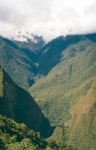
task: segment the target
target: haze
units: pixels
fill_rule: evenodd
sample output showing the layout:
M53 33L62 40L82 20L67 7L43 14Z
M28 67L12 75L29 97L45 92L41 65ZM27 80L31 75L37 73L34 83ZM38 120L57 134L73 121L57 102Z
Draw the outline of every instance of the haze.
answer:
M55 36L70 34L80 34L85 33L96 32L96 1L94 0L1 0L0 3L0 33L2 36L9 37L14 37L20 30L23 34L25 32L29 32L34 34L41 35L47 40L52 40L50 39L57 37Z

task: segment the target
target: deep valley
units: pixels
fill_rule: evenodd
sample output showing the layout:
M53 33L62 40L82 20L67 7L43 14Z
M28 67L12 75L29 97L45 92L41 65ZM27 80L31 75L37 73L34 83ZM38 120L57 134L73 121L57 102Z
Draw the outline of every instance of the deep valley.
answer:
M0 103L0 145L2 150L15 150L17 145L18 150L37 150L41 149L50 150L95 150L96 148L96 33L92 33L88 34L74 35L61 36L54 39L47 43L43 39L43 37L39 36L33 36L37 40L36 44L29 39L25 42L10 40L3 37L0 37ZM24 142L26 146L24 147Z

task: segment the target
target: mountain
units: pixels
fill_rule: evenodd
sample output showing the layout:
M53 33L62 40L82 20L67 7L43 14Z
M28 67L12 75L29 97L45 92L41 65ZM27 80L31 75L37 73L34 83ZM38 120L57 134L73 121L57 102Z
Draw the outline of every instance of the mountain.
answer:
M23 87L27 88L32 85L35 81L35 77L37 73L37 67L38 65L36 57L37 58L36 52L37 54L38 49L42 47L44 43L42 37L35 36L38 42L36 43L35 44L30 41L31 42L26 42L12 41L8 39L1 37L0 38L0 63L3 68L5 68L15 82L19 85ZM22 77L23 75L23 79Z
M20 32L16 33L18 34L11 38L11 39L15 41L27 42L31 42L35 44L36 43L37 43L41 45L45 43L43 38L44 37L40 36L27 32L18 31Z
M39 49L40 49L45 45L45 41L42 36L38 36L33 34L28 33L30 32L23 33L19 31L17 35L18 36L16 36L13 38L10 39L17 45L19 46L17 47L24 49L28 49L36 53L37 53Z
M95 92L96 94L96 88L94 88L94 92L90 92L94 86L96 77L96 34L91 35L77 35L66 37L60 37L62 43L67 39L67 46L62 47L63 44L59 44L55 43L55 40L59 40L58 38L48 43L47 47L43 48L41 57L45 63L41 65L38 75L43 77L37 81L29 90L32 95L42 110L44 114L49 120L54 127L55 124L56 128L52 136L56 140L64 140L69 143L75 146L77 150L83 150L96 149L96 114L95 109L96 97ZM88 106L88 109L84 113L84 109ZM58 61L55 61L55 57L56 59ZM47 58L48 55L48 60Z
M54 128L51 127L49 123L48 119L45 118L40 109L28 92L16 85L9 76L4 70L4 69L0 67L0 150L15 150L13 149L22 150L30 150L28 149L37 150L67 150L73 150L73 147L64 143L63 144L55 141L51 139L44 139L43 137L45 137L45 138L51 135L53 131ZM42 138L41 135L43 136Z
M64 36L56 37L58 38L54 39L48 43L43 47L42 48L39 52L41 54L39 54L40 56L38 61L40 65L39 64L38 73L39 74L43 75L41 74L45 75L43 76L47 75L52 68L57 65L62 57L61 55L63 50L64 51L69 45L72 45L76 43L80 42L80 41L85 39L85 36L83 35L69 35L65 37Z
M5 69L0 68L0 113L1 115L6 116L15 120L16 122L21 123L25 123L29 128L34 130L38 132L40 132L41 136L46 137L50 136L52 134L53 128L51 127L49 122L48 119L45 118L41 111L39 107L35 102L33 98L31 97L29 93L20 87L15 84L10 77L4 70Z
M91 39L92 35L89 36L85 35L76 35L72 36L65 37L65 39L62 37L52 41L49 43L47 49L45 45L45 49L46 52L44 53L44 48L43 46L42 58L45 63L42 65L42 69L39 70L43 72L39 74L43 77L35 83L29 90L29 91L32 95L37 103L38 103L46 117L48 117L52 124L53 125L63 125L67 123L71 118L70 110L74 105L80 98L81 97L87 94L87 93L90 89L93 83L94 79L96 75L96 44L92 38ZM67 42L67 46L63 47L62 46L65 41ZM96 38L96 34L93 34L93 38L95 36ZM60 44L56 41L59 41L60 39ZM45 54L46 56L44 61L44 58ZM52 67L53 63L55 66ZM48 74L45 76L46 72ZM48 55L48 59L46 58ZM55 57L57 61L55 61ZM48 50L47 52L46 49Z
M78 100L78 101L71 111L72 115L72 118L70 124L70 140L77 148L81 150L82 149L96 149L96 78L95 78L90 90L87 94Z
M23 40L19 41L21 40L16 41L16 38L10 40L2 37L0 37L0 62L1 66L6 69L8 73L17 84L23 87L28 88L31 86L39 79L43 76L46 76L50 71L50 70L58 64L62 58L62 52L70 45L72 45L81 41L81 40L84 41L85 39L89 39L90 41L95 42L95 40L96 34L80 35L69 35L65 37L61 36L53 40L46 44L42 36L39 36L27 33L23 35L21 32L18 33L19 38L21 38L23 36L26 38L26 41ZM23 75L23 79L22 77Z
M1 37L0 44L0 62L13 79L17 84L27 88L30 87L29 90L30 93L33 97L35 101L40 107L45 117L50 121L51 125L56 127L51 137L58 141L65 142L74 146L79 150L96 149L95 140L96 142L96 137L95 132L96 128L95 119L96 114L95 111L95 98L96 98L95 94L96 88L95 90L96 70L96 32L91 34L79 35L67 35L66 37L62 36L56 38L44 45L43 45L36 50L31 46L30 42L11 41L7 39Z
M83 41L84 43L84 40L86 45L86 40L90 40L92 42L96 43L96 34L88 34L86 35L67 35L66 37L62 36L58 37L55 39L54 39L41 48L42 49L38 52L41 54L39 54L40 56L38 62L40 64L38 68L38 74L46 76L50 71L53 67L54 67L61 61L62 57L62 53L65 49L66 51L66 48L75 44L79 44L80 41ZM75 53L74 50L72 50L70 55L72 56ZM84 47L81 46L81 51L83 51Z

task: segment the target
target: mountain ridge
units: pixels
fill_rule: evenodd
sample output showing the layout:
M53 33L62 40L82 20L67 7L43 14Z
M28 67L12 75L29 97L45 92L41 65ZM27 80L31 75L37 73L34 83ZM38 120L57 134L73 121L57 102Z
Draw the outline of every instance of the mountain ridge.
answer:
M81 95L81 96L85 94L90 88L93 81L93 79L92 79L96 74L96 43L94 43L91 41L87 39L85 41L81 41L77 44L70 45L65 49L62 51L61 55L60 59L61 58L60 62L54 67L52 69L48 74L47 76L43 77L34 84L29 90L33 96L36 101L42 109L46 116L50 117L51 123L53 119L53 123L57 119L57 125L58 123L58 119L60 119L60 122L63 123L61 120L65 120L71 117L69 113L67 112L64 116L64 112L71 108L69 107L78 101L79 96ZM56 117L56 115L55 113L59 114L60 115ZM58 106L61 107L61 110L58 109ZM51 117L52 115L52 119L51 121ZM62 114L63 111L63 116ZM53 118L54 115L54 120ZM57 109L57 113L56 111Z
M40 41L41 45L38 45L38 43L34 45L32 42L27 43L25 42L12 41L8 39L1 37L0 38L1 43L0 48L0 63L7 71L16 83L23 87L29 88L31 86L39 79L43 76L45 76L49 73L51 69L57 65L60 61L61 55L63 51L68 45L72 45L79 42L81 40L83 40L83 42L86 38L94 42L95 42L96 34L94 33L95 34L77 35L69 35L65 37L61 36L56 38L49 42L45 44L41 36L40 35L41 39ZM19 78L16 77L15 73L18 73L19 77ZM26 80L22 79L22 74L25 79ZM14 65L12 64L13 62L14 64ZM54 57L53 55L54 52ZM27 75L26 73L27 71ZM20 77L20 81L19 79Z
M95 131L96 125L94 120L96 115L95 110L95 104L91 103L95 100L96 95L94 95L95 89L92 91L94 83L94 79L96 78L96 33L92 34L78 35L69 35L65 37L61 36L51 41L36 51L36 52L32 49L30 49L31 45L27 45L24 43L14 43L11 41L13 44L17 44L18 49L11 45L7 43L3 40L0 41L0 58L1 64L3 64L9 74L15 71L10 75L16 80L17 79L20 86L22 82L23 87L28 87L32 85L29 89L29 91L32 96L38 104L46 118L48 118L52 126L56 127L53 134L51 138L55 138L58 142L60 138L62 142L68 142L70 145L70 142L79 150L83 149L88 150L88 147L93 148L94 150L95 144ZM1 95L2 93L2 83L1 85ZM91 147L88 145L94 143ZM89 105L92 106L89 110ZM2 71L1 73L1 80L2 78ZM94 118L92 117L94 114ZM80 135L78 138L78 134ZM85 137L88 136L88 138Z
M31 97L29 93L20 87L15 84L9 76L4 70L5 69L0 68L0 87L1 87L0 92L0 114L1 114L8 117L13 119L19 123L25 123L29 128L34 130L40 132L42 136L46 137L52 134L52 129L49 122L47 118L45 118L41 111L39 107L35 102L33 98Z

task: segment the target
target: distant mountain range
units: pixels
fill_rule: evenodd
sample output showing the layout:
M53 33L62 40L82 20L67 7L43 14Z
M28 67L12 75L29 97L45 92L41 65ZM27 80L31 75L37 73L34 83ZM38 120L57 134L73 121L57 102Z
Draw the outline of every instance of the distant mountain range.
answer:
M27 89L29 88L29 92L40 107L43 113L50 122L52 126L57 126L52 136L57 142L62 133L62 139L64 140L69 144L73 145L78 150L84 149L88 150L89 149L96 149L96 123L95 125L96 119L96 90L95 86L96 74L96 33L81 35L67 35L66 37L62 36L58 37L47 43L45 43L42 37L32 35L32 40L30 37L24 36L25 41L20 37L22 40L19 40L15 38L11 40L0 37L0 63L1 65L17 84ZM61 127L63 132L58 135L58 132Z

